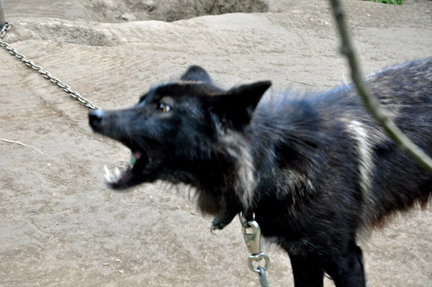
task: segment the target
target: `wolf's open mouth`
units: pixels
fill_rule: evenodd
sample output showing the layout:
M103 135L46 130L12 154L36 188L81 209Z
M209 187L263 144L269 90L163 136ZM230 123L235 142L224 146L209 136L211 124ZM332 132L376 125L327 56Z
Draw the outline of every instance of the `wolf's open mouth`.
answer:
M122 170L117 167L115 167L114 171L111 171L104 165L106 183L109 187L114 188L118 187L127 183L134 175L138 169L142 168L149 160L146 154L139 151L132 151L131 154L130 165Z

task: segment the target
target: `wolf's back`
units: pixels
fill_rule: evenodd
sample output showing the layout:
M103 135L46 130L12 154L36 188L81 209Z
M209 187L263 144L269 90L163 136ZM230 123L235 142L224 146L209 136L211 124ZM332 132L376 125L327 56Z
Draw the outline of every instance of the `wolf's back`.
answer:
M257 155L256 166L260 166L262 175L270 173L273 181L262 180L256 193L261 194L266 186L271 185L274 192L281 200L291 202L301 202L306 198L316 197L320 194L328 195L326 205L331 206L337 203L339 211L358 214L357 219L359 226L370 226L379 224L385 216L396 211L403 211L417 203L424 205L429 201L432 190L432 177L425 172L391 141L383 130L369 114L352 86L344 86L322 93L296 94L289 91L268 95L262 99L255 113L249 132ZM366 78L371 93L389 113L396 124L410 139L432 157L432 57L389 67Z

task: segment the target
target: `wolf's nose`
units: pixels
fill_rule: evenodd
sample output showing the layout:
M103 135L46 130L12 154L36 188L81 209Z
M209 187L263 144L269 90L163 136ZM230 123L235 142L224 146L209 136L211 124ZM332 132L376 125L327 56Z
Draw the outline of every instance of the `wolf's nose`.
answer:
M92 110L94 111L90 111L88 115L89 119L89 123L92 128L96 128L103 120L104 116L104 112L100 110Z

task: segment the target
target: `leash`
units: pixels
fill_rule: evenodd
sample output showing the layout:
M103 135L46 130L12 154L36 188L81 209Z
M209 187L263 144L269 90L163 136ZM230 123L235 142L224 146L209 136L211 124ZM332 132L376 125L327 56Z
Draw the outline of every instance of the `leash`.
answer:
M19 53L15 48L13 48L7 43L3 41L3 38L10 29L11 25L6 21L4 25L1 27L0 34L0 46L2 47L12 55L20 60L29 67L36 71L40 74L46 79L50 81L72 97L77 100L88 108L91 109L101 110L99 107L93 104L88 100L82 96L76 91L72 90L70 86L65 84L57 78L52 76L48 71L46 71L41 67L37 65L32 61L27 59L24 55Z
M245 215L240 211L239 217L242 228L243 236L248 250L251 254L248 258L248 266L250 270L254 272L259 274L259 281L262 287L269 287L265 272L270 265L270 260L266 253L262 252L261 249L260 238L261 240L261 230L258 224L255 220L255 213L252 213L252 220L248 221ZM263 259L265 263L264 267L260 266L256 267L252 264L255 262L262 261ZM251 233L248 232L248 229L252 229Z

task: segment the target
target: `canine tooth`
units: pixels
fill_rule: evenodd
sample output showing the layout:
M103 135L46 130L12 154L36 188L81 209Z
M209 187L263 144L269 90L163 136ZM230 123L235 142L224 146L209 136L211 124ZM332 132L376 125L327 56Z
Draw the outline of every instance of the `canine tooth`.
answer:
M104 176L107 182L110 183L111 183L111 180L110 173L107 167L104 165L104 169L105 173Z
M109 175L105 174L105 178L108 183L112 183L112 181Z
M111 174L109 170L105 164L104 166L105 176L109 176Z
M105 178L108 183L114 183L116 180L116 178L107 167L108 166L104 165L105 174Z
M123 176L122 175L118 167L115 167L114 174L118 180L119 179Z

